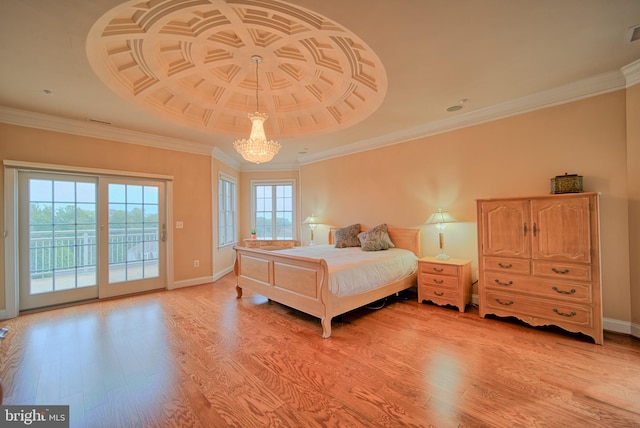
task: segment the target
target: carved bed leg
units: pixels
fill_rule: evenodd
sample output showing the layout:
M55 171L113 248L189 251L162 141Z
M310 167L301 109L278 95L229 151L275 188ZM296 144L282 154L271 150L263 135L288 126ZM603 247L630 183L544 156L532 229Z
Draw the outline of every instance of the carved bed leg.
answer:
M237 285L236 286L237 298L241 298L242 296L242 288Z
M321 318L321 323L323 331L322 336L325 339L330 337L331 335L331 318L329 317L325 317Z

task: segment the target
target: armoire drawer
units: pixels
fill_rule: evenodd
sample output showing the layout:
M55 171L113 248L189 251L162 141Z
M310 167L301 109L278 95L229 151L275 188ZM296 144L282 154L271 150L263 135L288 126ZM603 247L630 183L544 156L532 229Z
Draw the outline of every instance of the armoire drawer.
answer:
M485 270L499 271L526 275L530 274L530 263L528 259L509 259L494 257L484 257L483 262Z
M580 326L591 326L593 322L591 312L591 306L567 303L542 299L516 294L506 294L489 291L486 291L485 298L486 312L501 316L514 316L532 325L547 325L551 324L561 326L569 324Z
M513 293L531 295L554 299L561 301L572 301L578 303L590 303L592 299L591 283L577 283L556 281L525 276L511 275L494 272L485 272L484 277L484 285L487 289L507 293Z
M586 281L591 281L591 265L586 265L565 263L561 263L550 261L545 261L533 260L533 274L537 276L543 276L557 279Z

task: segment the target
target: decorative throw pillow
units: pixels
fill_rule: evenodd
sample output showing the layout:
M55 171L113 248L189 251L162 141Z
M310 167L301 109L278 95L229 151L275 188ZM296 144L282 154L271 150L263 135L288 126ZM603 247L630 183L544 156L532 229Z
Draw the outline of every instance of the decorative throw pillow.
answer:
M358 239L358 235L361 229L359 224L354 224L340 229L335 232L335 248L360 247L360 240Z
M395 247L388 234L388 229L386 224L381 224L367 231L358 234L358 238L363 251L376 251L389 249Z

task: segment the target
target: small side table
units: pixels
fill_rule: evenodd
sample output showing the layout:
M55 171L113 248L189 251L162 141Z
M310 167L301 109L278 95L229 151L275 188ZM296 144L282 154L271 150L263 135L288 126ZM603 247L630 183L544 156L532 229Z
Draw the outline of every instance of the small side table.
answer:
M297 240L275 239L271 240L259 239L244 239L243 242L245 247L267 249L267 250L280 249L292 248L297 245Z
M460 312L464 312L467 304L471 301L471 260L451 258L446 260L440 260L433 257L424 257L418 260L418 302L421 303L426 300L434 303L438 305L447 305L456 306Z

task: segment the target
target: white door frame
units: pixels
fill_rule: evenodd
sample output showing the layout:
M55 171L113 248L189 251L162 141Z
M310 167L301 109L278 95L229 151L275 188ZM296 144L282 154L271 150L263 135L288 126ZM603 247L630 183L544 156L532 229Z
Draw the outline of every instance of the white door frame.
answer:
M18 212L18 174L20 170L51 172L65 172L71 174L77 174L131 178L145 178L166 181L167 238L166 243L167 256L166 265L166 289L174 289L173 227L169 226L173 224L173 176L123 171L69 166L5 160L4 165L4 224L3 235L5 243L4 249L5 269L5 308L0 308L0 319L16 318L19 313L19 305L18 244L19 219Z

